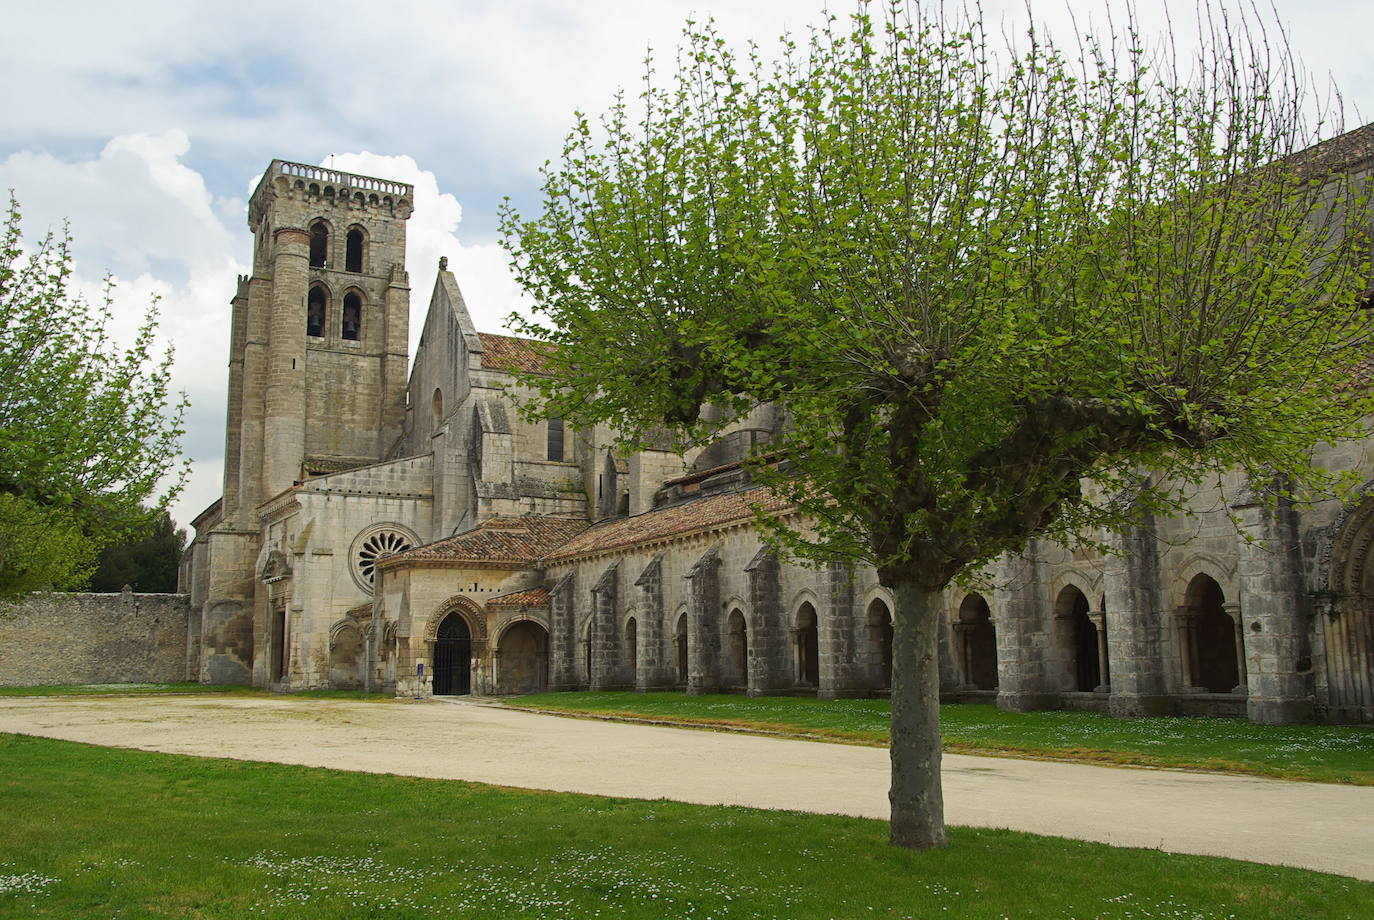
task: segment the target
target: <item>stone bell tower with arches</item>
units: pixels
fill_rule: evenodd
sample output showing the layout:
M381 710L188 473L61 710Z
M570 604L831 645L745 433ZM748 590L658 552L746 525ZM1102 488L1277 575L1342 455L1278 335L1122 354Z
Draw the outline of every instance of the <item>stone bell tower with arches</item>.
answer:
M274 159L251 196L247 222L255 237L252 275L240 277L232 306L223 499L209 539L209 567L203 621L201 676L213 682L248 682L254 666L253 640L264 616L258 573L265 552L261 506L311 477L379 462L396 446L404 422L408 367L409 283L405 268L406 224L414 206L412 185Z

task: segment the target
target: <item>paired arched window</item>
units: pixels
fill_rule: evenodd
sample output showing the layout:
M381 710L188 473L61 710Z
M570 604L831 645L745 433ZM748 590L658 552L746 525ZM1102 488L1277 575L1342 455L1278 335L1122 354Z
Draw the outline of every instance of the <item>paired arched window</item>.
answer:
M322 286L315 285L310 288L307 304L307 314L306 335L312 337L323 337L327 332L328 294Z
M343 298L341 337L345 340L361 340L362 297L355 291L349 291Z
M361 227L355 225L349 229L346 239L345 271L359 273L363 272L364 259L365 233Z
M310 225L310 236L309 265L313 268L326 268L329 248L329 227L323 220L318 220Z

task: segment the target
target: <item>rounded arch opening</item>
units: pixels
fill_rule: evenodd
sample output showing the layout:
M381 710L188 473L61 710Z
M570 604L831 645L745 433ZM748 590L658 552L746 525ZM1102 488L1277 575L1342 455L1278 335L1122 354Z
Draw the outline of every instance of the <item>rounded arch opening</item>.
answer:
M1181 612L1181 634L1180 649L1185 683L1189 689L1217 693L1228 693L1240 688L1241 680L1240 662L1243 656L1243 635L1227 608L1224 593L1218 581L1206 573L1199 573L1191 579L1185 592L1185 602Z
M677 682L679 686L686 687L688 680L688 650L687 617L685 612L678 616L674 633L674 645Z
M749 639L746 618L740 608L732 608L726 619L725 668L723 683L727 689L747 689L748 681Z
M866 613L866 619L871 657L873 661L873 679L877 689L887 689L891 687L892 673L892 657L893 621L891 612L886 602L881 598L875 598L869 603Z
M330 238L329 225L323 220L316 220L309 225L309 264L311 268L323 269L328 267L328 257Z
M549 651L549 634L542 624L528 619L517 621L509 625L500 635L497 675L499 692L507 694L519 694L541 692L548 687Z
M447 614L439 624L434 645L432 665L432 694L437 695L465 695L471 693L472 633L466 617L456 609Z
M357 290L350 290L344 295L341 325L341 337L345 340L361 340L361 335L363 304L363 298Z
M366 233L361 226L355 225L350 227L346 235L345 258L345 270L349 272L360 273L364 271L364 265L366 241Z
M797 666L796 683L800 686L814 688L819 686L819 659L818 620L814 606L809 602L804 602L796 613L795 644Z
M1076 585L1068 585L1061 590L1056 600L1055 611L1055 641L1063 675L1062 682L1065 689L1078 692L1093 692L1103 683L1099 657L1099 637L1097 627L1089 615L1090 605L1087 596Z
M965 689L989 691L998 689L996 637L989 604L981 594L971 593L965 597L960 606L955 628L961 682Z
M325 336L327 328L328 302L328 293L322 284L311 285L307 300L307 315L306 332L307 336L317 338Z

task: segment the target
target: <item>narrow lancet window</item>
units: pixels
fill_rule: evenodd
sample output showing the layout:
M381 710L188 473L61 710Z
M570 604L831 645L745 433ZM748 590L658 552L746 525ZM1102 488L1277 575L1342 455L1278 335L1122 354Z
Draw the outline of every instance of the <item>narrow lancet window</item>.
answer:
M350 292L344 296L343 305L341 331L343 340L359 340L361 336L361 312L362 306L361 297L355 292Z

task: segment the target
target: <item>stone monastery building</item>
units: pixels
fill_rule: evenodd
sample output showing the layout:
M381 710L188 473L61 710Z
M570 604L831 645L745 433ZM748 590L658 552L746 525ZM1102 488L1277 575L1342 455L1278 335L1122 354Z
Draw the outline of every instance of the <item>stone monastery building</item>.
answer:
M530 341L475 330L456 280L441 259L414 364L407 374L410 291L404 260L412 187L274 159L249 202L255 257L233 300L223 498L199 515L182 575L193 605L190 671L204 681L280 688L363 687L412 696L589 688L685 688L688 692L813 693L827 698L884 693L891 674L891 598L867 567L807 568L773 556L753 529L751 505L787 512L740 467L743 456L770 439L780 419L765 405L717 442L679 454L665 448L622 457L610 449L611 432L521 418L508 394L521 389L515 372L539 372L540 352ZM1162 519L1119 539L1121 554L1104 558L1040 543L1000 566L989 592L950 591L941 647L941 693L949 700L995 700L1006 709L1089 708L1121 714L1246 714L1255 721L1374 721L1374 498L1267 510L1238 479L1190 496L1195 516ZM1330 168L1369 172L1374 157L1374 124L1314 150ZM1374 440L1320 449L1317 463L1356 471L1374 488Z

